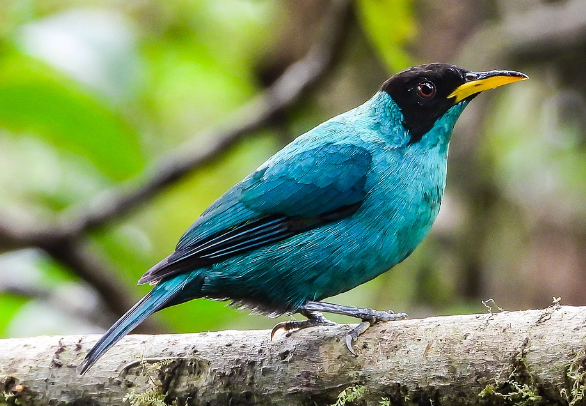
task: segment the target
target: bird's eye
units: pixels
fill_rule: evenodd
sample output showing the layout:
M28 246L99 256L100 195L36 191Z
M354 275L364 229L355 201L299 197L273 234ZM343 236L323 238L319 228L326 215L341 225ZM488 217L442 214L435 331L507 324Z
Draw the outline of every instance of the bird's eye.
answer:
M416 91L419 96L425 99L428 99L434 96L436 92L436 88L434 84L428 81L424 81L426 82L422 82L417 86Z

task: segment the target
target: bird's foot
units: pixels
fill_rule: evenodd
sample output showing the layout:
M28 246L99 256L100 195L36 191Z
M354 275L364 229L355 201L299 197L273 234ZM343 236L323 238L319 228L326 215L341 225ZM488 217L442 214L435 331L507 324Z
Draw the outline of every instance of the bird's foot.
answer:
M363 320L353 329L347 335L345 340L346 346L350 353L357 357L357 355L352 347L352 342L354 341L361 335L371 326L381 321L386 321L403 320L408 317L406 313L395 313L391 311L372 311L377 314L377 317L370 319Z
M299 321L287 321L276 324L273 328L271 332L271 341L275 334L280 330L284 330L285 332L296 331L310 327L319 326L333 326L337 324L325 318L321 313L317 312L305 311L299 312L308 318L307 320Z
M310 301L303 306L302 310L310 312L314 312L321 311L340 314L361 319L362 321L358 326L351 330L346 337L345 342L350 353L356 356L356 354L352 347L352 342L358 338L362 334L371 326L381 321L387 321L402 320L408 317L406 313L395 313L392 311L381 311L365 308L360 308L322 302L314 302Z

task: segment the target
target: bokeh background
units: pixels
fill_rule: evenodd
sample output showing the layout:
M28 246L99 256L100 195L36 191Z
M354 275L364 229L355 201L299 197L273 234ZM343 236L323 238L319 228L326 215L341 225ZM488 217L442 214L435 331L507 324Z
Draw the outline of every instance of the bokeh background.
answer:
M451 144L447 195L432 233L408 260L377 279L331 300L339 303L408 312L411 317L488 311L481 301L491 298L503 309L514 310L548 306L556 296L563 304L586 305L586 40L586 0L481 0L470 2L455 0L359 0L355 1L181 0L165 2L146 0L0 0L0 337L102 332L149 287L134 285L143 272L171 252L182 233L210 203L293 138L323 121L368 99L392 73L415 64L437 61L454 63L472 70L515 69L530 75L530 80L483 94L468 107L457 125ZM194 332L210 330L269 328L277 321L227 308L226 303L198 300L160 312L139 329L143 332Z

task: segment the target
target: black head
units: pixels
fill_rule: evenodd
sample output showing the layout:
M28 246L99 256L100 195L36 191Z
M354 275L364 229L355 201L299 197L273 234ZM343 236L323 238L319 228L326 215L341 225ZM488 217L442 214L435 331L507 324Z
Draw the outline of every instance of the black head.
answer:
M401 110L404 118L403 124L411 135L411 143L418 142L433 126L437 119L441 117L452 107L459 103L470 100L482 91L515 81L528 78L524 74L512 71L471 72L453 65L440 63L416 66L395 74L382 85L381 90L389 94Z
M381 90L389 94L402 111L404 119L403 124L411 135L411 143L419 141L433 126L437 119L447 112L455 103L453 99L448 97L455 89L466 82L466 75L469 71L447 64L434 63L432 64L416 66L400 72L394 75L383 84Z

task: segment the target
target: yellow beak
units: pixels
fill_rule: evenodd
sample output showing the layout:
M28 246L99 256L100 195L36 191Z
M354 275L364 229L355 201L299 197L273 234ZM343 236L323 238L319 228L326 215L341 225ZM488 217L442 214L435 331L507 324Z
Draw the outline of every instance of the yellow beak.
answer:
M461 85L452 92L447 98L455 98L454 102L457 103L475 94L507 84L526 79L529 77L521 72L498 70L493 70L495 71L481 72L471 72L466 75L467 82Z

